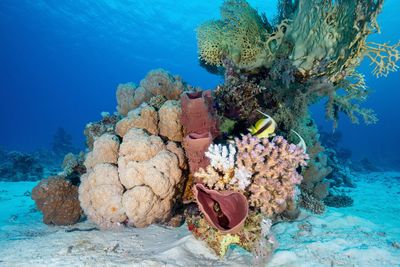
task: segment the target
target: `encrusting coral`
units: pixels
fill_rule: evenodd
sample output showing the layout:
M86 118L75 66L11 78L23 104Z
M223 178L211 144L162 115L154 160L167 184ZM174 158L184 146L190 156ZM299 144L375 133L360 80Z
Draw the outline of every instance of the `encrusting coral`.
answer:
M35 202L37 207L43 214L43 222L47 224L62 225L69 225L74 224L80 220L82 212L78 198L78 187L62 177L55 176L42 180L38 185L33 188L31 196Z

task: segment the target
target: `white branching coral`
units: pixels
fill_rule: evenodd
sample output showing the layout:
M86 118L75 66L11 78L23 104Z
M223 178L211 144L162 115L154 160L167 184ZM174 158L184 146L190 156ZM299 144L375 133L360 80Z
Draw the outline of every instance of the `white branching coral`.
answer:
M211 144L208 150L205 154L210 160L210 165L216 169L217 170L223 172L227 172L233 169L234 168L235 160L236 149L231 143L228 148L228 146L224 146L220 144Z
M240 168L235 168L235 174L230 183L232 185L237 185L238 189L243 190L244 190L250 185L251 181L252 173L245 168L243 167L238 167Z

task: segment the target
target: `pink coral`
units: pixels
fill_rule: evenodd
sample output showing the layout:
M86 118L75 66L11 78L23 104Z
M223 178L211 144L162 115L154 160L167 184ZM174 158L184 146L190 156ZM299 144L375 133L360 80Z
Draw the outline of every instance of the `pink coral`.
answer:
M241 140L236 138L236 143L238 152L236 164L239 168L243 168L252 174L252 182L249 188L250 194L249 199L250 205L260 209L265 214L271 217L284 211L287 207L289 201L294 200L296 189L296 185L300 184L303 177L295 170L300 166L305 166L308 155L299 147L293 144L289 144L283 137L279 136L275 137L272 141L266 138L260 139L247 134Z

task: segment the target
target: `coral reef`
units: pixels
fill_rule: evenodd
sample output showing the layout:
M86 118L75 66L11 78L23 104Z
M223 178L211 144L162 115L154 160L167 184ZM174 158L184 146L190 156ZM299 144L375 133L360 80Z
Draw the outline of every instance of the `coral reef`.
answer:
M167 144L158 136L148 134L145 130L137 128L131 128L123 137L121 145L118 137L106 133L95 141L93 149L87 156L85 164L89 172L83 176L79 191L79 197L82 207L89 219L93 221L101 227L108 228L124 224L140 227L145 227L152 223L167 221L171 217L176 195L180 192L179 188L183 183L184 178L182 174L185 164L183 150L176 144L171 141Z
M253 253L255 261L264 264L269 258L276 245L270 229L273 220L279 219L282 214L287 213L286 217L294 218L300 213L296 212L296 188L300 183L303 177L297 172L298 168L305 166L308 156L301 147L291 144L281 136L277 136L270 140L266 138L259 138L248 134L228 145L216 144L211 144L205 154L209 161L209 165L205 168L200 168L194 175L196 183L193 189L195 199L199 210L189 207L186 213L189 230L198 238L205 241L218 255L223 256L231 244L236 244Z
M2 151L2 156L0 160L0 179L8 181L35 181L40 180L43 176L45 172L44 166L40 163L38 158L33 154L14 151L9 152L5 151Z
M112 116L104 112L102 121L88 124L85 131L89 150L86 155L84 165L87 171L81 178L81 184L79 188L79 196L82 207L89 219L103 228L111 228L124 225L139 227L144 227L154 223L167 223L171 218L174 222L170 225L178 225L182 220L181 216L175 213L178 209L186 180L187 167L185 153L178 142L183 142L183 128L181 123L182 111L180 97L182 93L189 90L196 91L197 89L183 83L179 77L173 76L162 69L150 71L137 88L133 83L120 85L117 90L117 113Z
M69 225L74 224L80 220L82 212L78 198L78 187L74 185L69 181L62 177L56 176L54 177L50 177L41 181L32 191L31 197L35 202L37 207L43 214L43 222L47 224L62 225Z
M260 15L244 0L226 0L221 7L221 19L207 22L199 26L197 33L199 57L202 65L208 70L224 74L224 84L217 87L215 94L217 112L223 122L228 119L236 121L227 131L227 135L243 134L244 130L262 117L254 111L259 109L273 117L277 123L281 135L285 136L291 141L296 137L291 133L292 129L301 134L310 150L310 160L307 167L302 170L304 178L301 188L301 205L319 211L323 210L323 198L327 196L329 188L326 177L330 181L350 184L350 180L345 181L345 170L337 177L333 179L332 168L327 165L334 163L319 142L318 131L310 116L309 107L322 100L326 101L326 118L334 121L334 127L338 126L339 113L345 113L353 123L359 123L360 119L368 124L377 122L377 117L372 110L361 107L359 103L365 101L369 93L364 76L355 70L365 58L370 60L373 67L373 74L378 77L385 76L398 69L397 63L400 59L399 52L400 42L393 45L367 42L367 38L380 30L376 19L382 8L383 0L371 1L358 0L354 1L310 0L289 1L285 0L278 1L278 13L275 20L270 20L264 15ZM216 178L220 176L208 167L202 175ZM248 173L242 172L242 181L246 181ZM333 167L333 171L337 172L339 168Z
M168 100L179 100L181 95L184 91L192 89L183 82L179 76L174 76L162 69L157 69L149 72L145 78L140 82L140 86L136 87L134 83L120 84L117 89L116 96L118 105L117 108L118 113L125 116L132 110L138 107L145 102L149 102L154 97L164 97ZM154 98L152 102L156 101Z
M196 181L200 183L204 183L208 188L216 190L233 190L241 192L246 192L250 206L259 210L266 216L273 217L285 211L291 204L294 200L296 195L296 185L300 184L303 178L297 171L297 167L305 166L308 155L304 153L303 149L293 144L289 144L283 137L278 136L270 140L266 138L261 139L247 134L240 139L236 138L235 143L235 148L232 146L223 148L220 146L210 146L209 150L206 154L209 159L211 164L205 169L202 168L194 174Z

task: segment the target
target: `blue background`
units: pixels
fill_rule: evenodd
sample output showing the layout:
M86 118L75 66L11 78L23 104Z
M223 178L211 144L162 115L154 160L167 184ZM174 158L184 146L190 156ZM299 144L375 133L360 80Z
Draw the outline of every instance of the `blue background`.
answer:
M75 144L83 147L83 129L87 122L99 120L101 111L113 112L116 106L115 91L118 84L130 81L138 83L149 70L161 67L181 76L189 83L206 89L213 88L221 81L220 77L209 74L198 65L195 29L200 23L219 16L219 7L223 1L181 0L53 0L0 0L0 147L28 151L41 147L48 147L57 128L61 126L73 135ZM343 145L351 149L357 158L366 156L377 162L399 160L399 149L400 73L393 73L387 78L376 79L370 75L371 68L367 59L359 69L366 74L368 85L375 91L364 106L374 108L381 120L374 126L351 125L345 117L340 121L339 129L344 135ZM400 38L400 1L387 0L379 20L383 34L370 37L375 41L396 43ZM275 1L248 1L255 7L271 16L275 13ZM314 118L328 130L329 124L324 123L324 113L319 105L313 108Z

